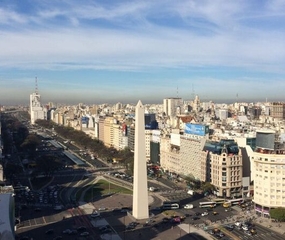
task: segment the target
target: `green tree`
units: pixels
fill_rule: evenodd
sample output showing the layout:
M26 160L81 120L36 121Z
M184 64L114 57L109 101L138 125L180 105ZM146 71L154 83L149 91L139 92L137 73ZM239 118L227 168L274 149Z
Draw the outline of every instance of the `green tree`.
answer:
M276 220L284 222L285 220L285 208L279 207L280 208L271 209L270 212L270 217Z
M215 188L210 182L206 182L202 184L201 183L201 188L203 191L204 192L211 192L216 189Z
M42 172L43 173L47 176L54 172L57 169L62 166L62 164L59 158L54 156L55 155L44 155L36 159L37 167L38 172Z
M40 144L40 140L38 136L35 134L29 134L25 140L21 145L21 148L25 151L29 152L32 155L30 156L34 156L36 149L39 145Z

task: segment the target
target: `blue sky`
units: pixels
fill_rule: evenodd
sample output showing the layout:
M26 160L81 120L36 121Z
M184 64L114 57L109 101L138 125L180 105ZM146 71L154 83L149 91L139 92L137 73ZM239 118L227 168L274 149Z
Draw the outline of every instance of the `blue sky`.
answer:
M284 92L285 84L285 1L281 0L174 0L115 1L95 0L38 0L1 0L0 5L0 104L29 103L29 94L35 91L35 77L38 77L38 88L44 102L51 101L61 103L97 103L110 102L136 103L140 99L145 103L162 103L163 98L178 96L186 100L192 100L194 95L198 95L202 101L227 102L236 100L237 93L240 101L266 101L285 100Z

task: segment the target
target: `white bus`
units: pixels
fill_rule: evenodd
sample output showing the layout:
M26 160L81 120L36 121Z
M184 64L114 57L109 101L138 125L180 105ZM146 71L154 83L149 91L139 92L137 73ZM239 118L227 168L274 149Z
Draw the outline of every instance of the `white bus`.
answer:
M200 208L212 208L216 207L216 203L214 202L200 202L199 205Z
M225 202L227 201L225 199L221 199L217 198L218 199L213 199L211 200L217 204L221 204L221 205Z
M239 199L234 199L228 200L226 201L231 203L231 205L236 205L243 204L244 203L244 199L242 198L237 198Z
M163 208L164 210L168 210L179 209L179 204L177 204L173 203L175 204L171 204L165 205L167 204L163 205L162 209Z
M179 209L180 207L179 203L175 201L171 201L167 202L164 202L162 206L162 209L166 210L175 209Z

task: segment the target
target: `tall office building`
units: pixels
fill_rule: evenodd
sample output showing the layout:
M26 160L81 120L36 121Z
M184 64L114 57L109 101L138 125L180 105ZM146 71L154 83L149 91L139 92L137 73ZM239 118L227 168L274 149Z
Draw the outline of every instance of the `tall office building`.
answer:
M181 113L181 109L183 105L183 102L181 98L168 98L163 100L163 111L165 112L166 116L174 117L174 116L182 114Z
M136 106L136 110L135 137L135 141L134 164L134 170L133 193L133 217L137 219L145 219L149 218L148 200L147 179L146 153L145 138L145 133L144 112L144 108L140 100Z
M272 102L269 107L270 115L271 116L274 118L279 119L285 119L285 103L283 102Z
M43 107L42 107L40 99L41 99L39 92L38 94L37 85L37 78L36 81L36 87L35 92L30 95L30 110L31 120L31 124L34 124L37 119L47 119L47 109Z

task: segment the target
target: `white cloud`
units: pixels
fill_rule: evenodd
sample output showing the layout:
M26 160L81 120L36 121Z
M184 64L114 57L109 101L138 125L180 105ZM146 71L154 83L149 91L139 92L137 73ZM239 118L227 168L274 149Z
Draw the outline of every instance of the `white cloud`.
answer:
M140 1L116 3L108 6L96 4L91 1L88 5L79 3L75 1L58 2L54 4L46 5L44 9L32 15L26 15L10 9L0 9L0 23L5 24L12 20L17 31L8 30L4 29L0 30L0 67L5 68L11 67L45 69L79 69L142 70L149 67L156 68L170 67L177 68L183 68L191 66L216 66L253 68L260 71L264 70L269 71L283 71L285 57L284 32L276 30L270 32L256 29L243 25L239 20L256 14L247 1L195 1ZM186 26L177 29L173 26L169 27L167 21L173 19L179 21L185 21ZM273 5L264 5L264 8L270 12L275 13L282 2L275 1ZM105 19L112 27L98 24L97 19ZM163 24L156 24L152 17L156 17L166 22ZM199 34L199 28L209 32L209 34ZM57 18L63 18L67 21L62 20L56 25ZM23 30L18 30L23 26ZM87 25L86 20L90 21Z

